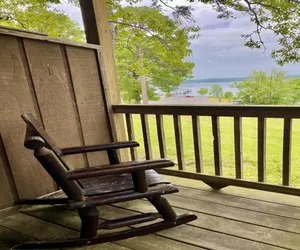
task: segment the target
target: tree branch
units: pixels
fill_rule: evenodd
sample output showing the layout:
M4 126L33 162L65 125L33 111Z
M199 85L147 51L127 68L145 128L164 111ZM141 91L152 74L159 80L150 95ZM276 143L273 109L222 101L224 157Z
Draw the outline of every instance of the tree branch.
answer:
M256 25L256 29L255 33L258 35L260 44L263 46L264 50L265 53L266 49L266 48L261 36L261 31L262 29L266 29L267 28L263 26L260 21L256 12L252 7L251 5L254 4L250 2L247 0L243 0L246 2L249 9L253 14L255 21ZM251 37L251 34L250 35Z
M156 38L162 42L160 43L162 43L167 46L169 47L169 46L165 40L159 36L155 34L150 30L147 28L140 25L137 25L129 23L117 21L108 21L110 22L123 25L130 26L130 27L139 29L143 30L147 32L152 36Z

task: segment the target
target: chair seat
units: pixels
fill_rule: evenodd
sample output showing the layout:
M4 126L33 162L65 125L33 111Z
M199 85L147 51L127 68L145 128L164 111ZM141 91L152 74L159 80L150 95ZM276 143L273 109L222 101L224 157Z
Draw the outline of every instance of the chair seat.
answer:
M82 186L84 191L84 195L88 196L92 196L102 194L117 192L129 190L133 190L134 189L132 177L131 173L125 173L127 174L112 175L90 178L82 179L79 181ZM170 182L161 176L154 170L145 170L147 182L149 187L154 186L161 184L170 184Z

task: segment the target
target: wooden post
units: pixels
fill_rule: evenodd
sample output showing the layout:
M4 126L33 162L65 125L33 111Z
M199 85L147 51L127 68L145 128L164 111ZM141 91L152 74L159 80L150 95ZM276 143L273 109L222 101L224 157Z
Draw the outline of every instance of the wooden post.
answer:
M112 35L108 19L108 12L106 6L105 0L79 0L85 30L86 38L88 43L97 44L101 44L101 52L99 56L99 60L101 71L100 73L105 94L107 108L113 140L116 141L122 141L126 140L124 123L122 115L118 114L113 114L112 105L121 103L120 92L115 64L113 46ZM124 151L121 157L124 160L128 159L128 154Z

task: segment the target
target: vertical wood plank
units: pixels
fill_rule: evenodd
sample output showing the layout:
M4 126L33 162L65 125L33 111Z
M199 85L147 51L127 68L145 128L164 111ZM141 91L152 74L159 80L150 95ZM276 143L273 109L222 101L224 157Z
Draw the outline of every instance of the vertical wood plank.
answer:
M110 25L108 19L108 12L105 0L90 0L92 1L78 0L81 8L82 17L85 29L86 37L88 43L96 44L100 44L102 49L101 53L99 55L99 62L101 70L101 77L105 90L107 101L109 98L108 111L110 117L112 130L115 141L124 141L126 137L125 128L123 117L121 114L113 114L111 104L121 104L120 91L115 63L114 55L112 38L110 30ZM128 160L128 155L124 151L120 150L122 160Z
M164 129L163 116L161 115L156 115L156 117L157 132L159 147L160 153L160 157L163 158L167 158L166 146L165 139L165 133Z
M183 149L183 143L182 134L181 121L180 116L176 115L173 116L174 128L175 135L176 147L177 154L178 166L179 170L185 170L184 154Z
M152 151L150 138L149 129L148 119L147 115L143 114L140 115L141 119L141 122L143 135L144 141L145 155L147 160L152 159Z
M213 143L214 157L214 163L215 171L215 175L222 175L222 166L221 151L220 140L221 142L220 134L219 121L219 117L215 116L213 116L211 117L212 123Z
M36 93L44 125L46 130L57 144L60 147L67 147L79 145L83 145L83 137L80 125L75 98L73 91L70 74L67 63L67 59L63 49L64 48L57 44L25 39L24 43L26 54ZM67 161L71 161L75 168L87 167L86 158L82 155L73 155L71 156L64 157Z
M15 37L1 35L0 38L0 82L0 131L4 146L18 194L20 199L29 198L34 198L54 191L54 186L52 181L46 172L35 159L30 150L26 149L23 145L26 126L20 117L21 113L30 112L36 115L33 99L35 98L30 91L27 78L24 67L28 67L23 63L27 60L23 60L21 51L22 47Z
M76 99L83 136L85 145L100 144L105 144L111 142L110 133L110 128L104 102L97 62L95 51L91 49L82 48L67 46L66 48L66 52L71 74L72 82L74 86L74 91ZM108 163L108 158L106 152L96 152L87 154L89 166L93 166Z
M113 103L110 94L111 94L110 90L111 89L107 86L110 85L109 81L107 78L107 72L106 72L104 63L102 63L103 57L103 52L102 54L100 50L94 51L96 52L98 68L99 76L100 74L101 85L105 107L107 112L107 117L109 124L110 130L110 136L112 139L112 141L122 141L126 140L125 129L124 119L123 114L114 114L112 109L112 105ZM119 160L124 162L129 160L129 157L127 149L119 149L117 152Z
M133 123L132 114L128 114L128 112L125 116L126 118L126 122L127 128L128 138L130 141L134 141L135 140L134 129ZM136 149L137 148L133 147L131 149L130 147L130 152L132 161L133 161L137 160L137 156Z
M263 117L259 117L258 120L258 181L261 182L265 182L266 180L266 119Z
M235 156L235 160L236 178L238 179L242 179L243 177L243 159L242 140L242 118L238 117L234 117L234 138Z
M0 209L3 209L11 206L15 203L14 202L18 200L18 196L13 177L11 173L11 172L8 159L6 153L2 139L0 133L0 188L1 192L0 199Z
M200 125L200 121L198 116L192 116L193 137L194 143L195 164L197 173L202 173L203 171L203 162L202 157L201 140Z
M292 122L291 118L285 118L284 121L284 125L283 144L283 170L282 175L283 179L282 181L282 185L289 186L290 184L290 177L291 171L290 167L291 155L291 140L292 126Z

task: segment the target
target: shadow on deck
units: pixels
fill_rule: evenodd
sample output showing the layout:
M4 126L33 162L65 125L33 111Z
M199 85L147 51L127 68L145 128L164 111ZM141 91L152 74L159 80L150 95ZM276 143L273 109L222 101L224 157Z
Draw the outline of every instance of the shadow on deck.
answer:
M216 193L199 181L188 180L168 176L167 178L179 187L180 192L173 195L168 195L168 200L178 212L191 211L197 215L198 219L186 225L145 236L109 243L84 247L75 249L103 250L150 249L174 250L179 249L187 250L198 249L253 249L300 249L300 199L297 197L233 187L228 187ZM76 212L68 210L62 207L44 206L31 206L23 209L19 212L1 219L0 224L0 249L8 249L12 246L31 239L49 240L78 237L80 225L80 220ZM143 200L121 203L111 206L103 206L100 210L100 217L105 220L130 215L144 211L153 212L153 207Z

